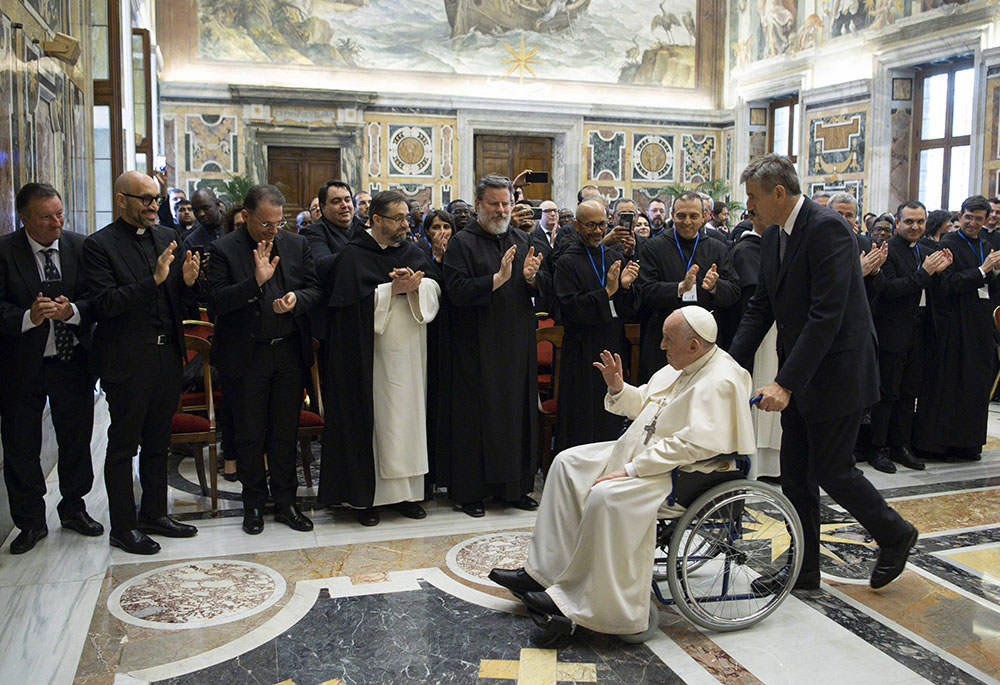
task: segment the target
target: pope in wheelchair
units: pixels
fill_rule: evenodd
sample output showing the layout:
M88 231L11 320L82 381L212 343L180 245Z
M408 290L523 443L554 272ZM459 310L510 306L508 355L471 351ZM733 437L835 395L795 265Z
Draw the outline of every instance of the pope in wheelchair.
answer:
M658 523L672 503L676 516L685 509L670 498L676 479L674 470L705 473L737 471L735 459L718 457L753 454L755 443L749 399L752 391L751 375L715 344L718 327L710 312L694 304L674 311L664 321L661 346L669 364L654 374L648 383L638 388L623 382L621 357L604 352L596 363L608 387L604 408L633 422L616 441L583 445L561 451L549 470L525 568L493 570L488 577L520 598L540 625L539 617L608 634L625 635L640 634L654 626L650 595ZM711 554L724 544L703 530L693 543L692 533L678 534L678 539ZM684 574L683 560L695 568L693 554L673 563ZM710 592L719 592L719 581L711 581Z

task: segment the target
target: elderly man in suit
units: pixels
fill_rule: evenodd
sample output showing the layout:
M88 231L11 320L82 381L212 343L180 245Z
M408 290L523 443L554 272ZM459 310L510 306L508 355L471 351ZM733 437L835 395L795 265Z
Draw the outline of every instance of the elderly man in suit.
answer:
M88 515L83 498L94 484L90 445L93 421L94 379L88 369L86 348L90 341L91 308L79 270L84 236L63 230L64 221L63 206L58 191L49 184L28 183L18 191L15 204L23 228L0 238L0 353L6 362L0 366L0 381L5 389L0 395L0 427L4 451L4 474L13 522L21 531L9 547L13 554L25 553L47 534L44 498L46 487L40 460L43 409L48 398L57 441L59 485L62 499L56 507L63 527L88 536L99 536L104 527Z
M296 439L306 373L312 364L313 356L308 313L318 305L322 293L306 237L282 230L284 197L273 185L256 185L249 190L243 202L245 226L220 238L211 247L207 278L210 312L216 320L214 358L234 410L238 476L242 484L244 508L243 530L250 535L263 531L263 509L268 493L264 457L266 452L275 520L299 531L312 531L313 523L297 508Z
M748 210L767 226L761 241L761 268L758 284L737 331L730 352L747 369L758 346L772 324L777 322L779 370L773 383L754 392L763 396L759 406L764 411L782 411L781 473L783 489L801 518L804 532L804 561L795 588L816 590L819 586L819 486L869 530L881 548L870 582L873 589L882 587L901 575L918 530L895 513L855 465L852 454L863 411L879 399L876 335L866 298L855 233L841 215L802 196L794 165L788 158L770 154L754 159L740 177L746 188ZM756 591L770 591L784 586L783 580L763 578L754 581Z
M180 523L167 515L167 462L172 418L179 400L184 349L183 312L194 301L192 289L200 269L199 254L188 251L179 259L175 231L157 225L158 185L152 178L134 170L120 175L113 186L119 219L88 237L83 246L83 275L93 299L96 322L93 346L94 365L106 395L111 419L104 470L111 520L110 544L132 554L154 554L161 548L147 533L172 537L192 537L198 528ZM132 459L142 444L138 470L143 493L137 517L133 492Z

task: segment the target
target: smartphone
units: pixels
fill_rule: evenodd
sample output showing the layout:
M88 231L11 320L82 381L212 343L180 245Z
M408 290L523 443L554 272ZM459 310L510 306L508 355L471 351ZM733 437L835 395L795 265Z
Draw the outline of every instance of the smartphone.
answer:
M542 211L540 207L532 207L532 217L535 221L539 221L542 217Z
M526 175L525 180L529 183L549 183L549 172L531 172Z
M618 224L623 227L629 230L632 230L635 215L634 212L622 212L619 216Z
M42 296L53 300L63 294L62 284L61 280L46 280L41 282L41 287L40 291Z
M154 159L154 171L166 172L166 157L163 155L157 155Z

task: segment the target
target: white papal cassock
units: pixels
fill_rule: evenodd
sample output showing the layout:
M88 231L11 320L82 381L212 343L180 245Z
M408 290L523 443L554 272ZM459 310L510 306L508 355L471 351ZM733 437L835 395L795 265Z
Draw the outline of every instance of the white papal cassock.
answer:
M525 569L546 591L565 616L588 629L609 634L633 634L647 629L657 512L671 490L671 470L681 465L685 470L712 471L733 468L731 460L704 462L720 454L752 454L755 448L752 419L748 403L752 391L750 375L724 351L714 346L680 373L668 365L654 374L649 383L639 388L626 384L620 394L606 396L605 409L634 421L617 441L578 446L559 453L548 474ZM592 485L599 476L624 468L631 475ZM658 413L654 434L647 439L645 428Z
M375 461L375 486L373 506L424 499L424 476L428 470L426 423L427 353L426 325L438 314L440 286L432 279L424 279L417 290L406 294L391 295L392 282L379 285L374 292L374 326L375 330L372 380L374 417L373 450Z

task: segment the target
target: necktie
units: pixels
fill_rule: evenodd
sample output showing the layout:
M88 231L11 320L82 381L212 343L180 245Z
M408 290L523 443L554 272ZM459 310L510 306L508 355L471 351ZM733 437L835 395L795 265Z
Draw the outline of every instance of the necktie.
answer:
M57 320L52 320L56 350L56 354L59 359L65 362L70 360L74 343L72 332L69 327L65 322ZM61 280L61 275L52 258L52 253L56 251L50 248L42 251L45 259L43 267L44 276L46 280Z
M788 236L784 230L780 226L778 231L779 235L779 264L782 262L784 257L787 243Z

